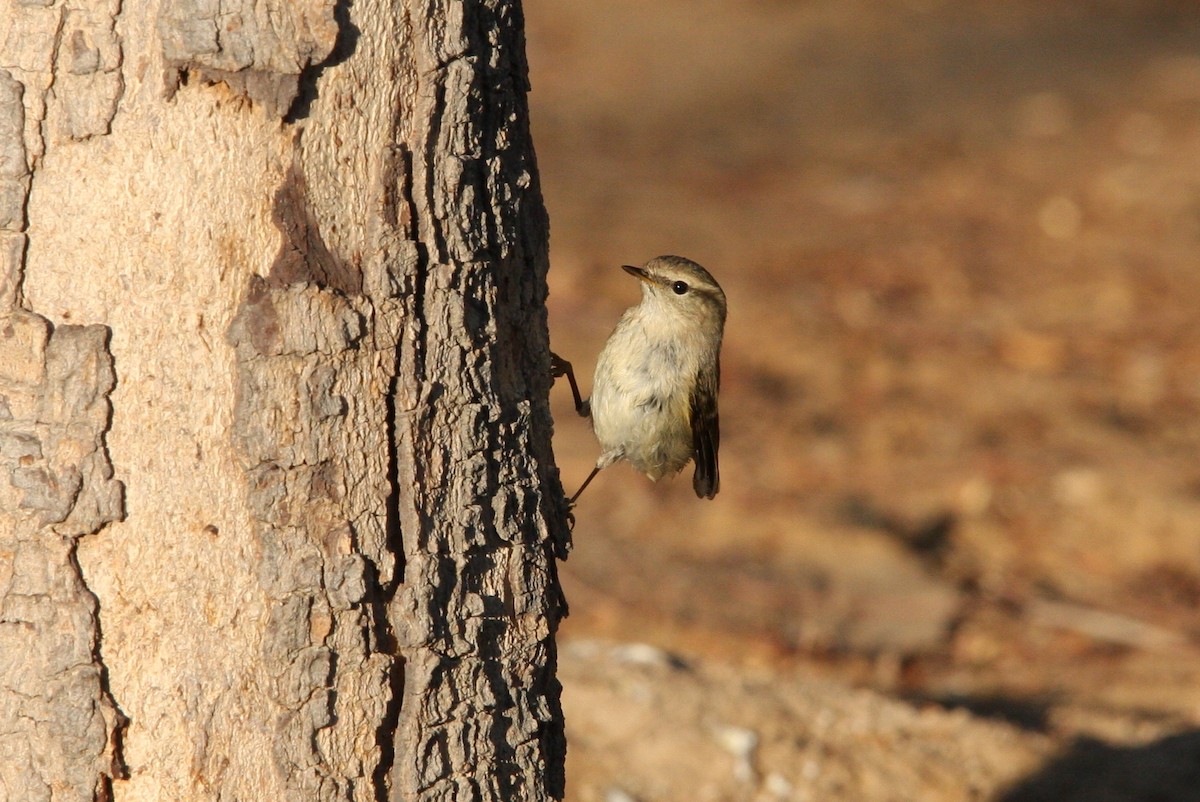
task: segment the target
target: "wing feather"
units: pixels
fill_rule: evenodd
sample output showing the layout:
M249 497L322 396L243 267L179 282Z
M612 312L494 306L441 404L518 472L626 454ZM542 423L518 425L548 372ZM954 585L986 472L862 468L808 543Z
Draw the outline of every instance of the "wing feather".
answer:
M695 465L693 487L698 497L713 499L719 490L719 471L718 456L720 437L717 399L719 387L719 363L715 363L712 370L701 370L691 395L691 423L693 442L693 457Z

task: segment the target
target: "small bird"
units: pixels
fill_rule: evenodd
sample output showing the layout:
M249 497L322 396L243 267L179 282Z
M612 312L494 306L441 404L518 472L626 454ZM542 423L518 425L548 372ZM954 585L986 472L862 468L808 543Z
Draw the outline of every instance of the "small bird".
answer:
M660 256L639 267L624 265L623 269L642 281L642 301L624 313L597 360L591 400L581 399L570 363L552 354L552 375L568 377L579 415L590 418L602 451L592 472L569 502L572 506L599 471L622 459L653 480L679 472L691 459L695 464L693 487L698 497L712 499L719 490L718 450L719 446L718 394L720 373L719 357L726 317L726 298L720 286L701 265L680 256Z

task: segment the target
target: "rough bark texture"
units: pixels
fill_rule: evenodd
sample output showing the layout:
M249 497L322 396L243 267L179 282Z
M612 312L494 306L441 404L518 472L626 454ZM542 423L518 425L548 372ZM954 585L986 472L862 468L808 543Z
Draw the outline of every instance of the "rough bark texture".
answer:
M64 797L86 799L104 792L107 780L122 773L115 746L121 717L105 689L99 656L95 598L82 580L76 559L76 539L121 517L121 483L114 480L103 441L110 410L108 396L114 384L104 326L57 326L35 314L14 309L0 316L0 465L9 481L0 485L0 672L0 787L13 801L61 799L63 785L72 790Z
M298 91L300 75L307 68L326 59L336 42L339 29L333 14L334 0L269 0L263 3L252 0L163 0L159 13L158 29L162 39L162 51L167 64L181 71L190 71L207 82L222 81L280 117L288 111Z
M399 519L406 559L404 585L390 609L406 659L403 711L396 752L417 744L417 760L397 761L393 785L397 799L517 799L533 788L541 795L561 796L563 747L552 635L559 612L553 550L566 542L545 524L562 517L555 479L546 473L553 460L543 434L549 431L544 343L521 332L533 328L544 332L545 219L537 190L524 98L526 77L520 45L523 22L515 5L500 3L463 5L447 0L435 13L413 17L409 37L415 44L406 146L399 151L397 212L404 229L402 249L417 269L404 318L417 326L401 338L401 366L394 394L400 487Z
M568 541L550 440L545 315L546 227L526 121L522 18L514 3L246 2L27 0L0 10L0 754L0 799L550 799L562 796L563 741L553 635L563 611L554 568Z

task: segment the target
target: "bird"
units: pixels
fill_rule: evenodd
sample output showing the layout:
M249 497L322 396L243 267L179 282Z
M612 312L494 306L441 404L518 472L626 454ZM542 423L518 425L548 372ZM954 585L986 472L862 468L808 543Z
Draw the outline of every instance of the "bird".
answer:
M598 472L622 459L654 481L682 470L689 461L694 462L693 489L699 498L714 499L720 488L718 455L720 439L718 405L721 347L727 313L726 296L717 282L704 267L684 257L667 255L652 259L643 266L622 265L624 270L641 281L642 300L624 312L597 360L591 399L582 400L570 363L551 353L551 375L568 377L578 414L590 418L602 451L594 468L567 505L573 506Z

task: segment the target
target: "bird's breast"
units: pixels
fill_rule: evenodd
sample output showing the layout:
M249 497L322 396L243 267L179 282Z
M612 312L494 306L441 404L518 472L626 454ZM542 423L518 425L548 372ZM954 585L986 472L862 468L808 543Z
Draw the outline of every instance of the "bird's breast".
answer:
M637 325L635 321L615 331L598 360L591 404L594 431L605 451L620 451L634 466L655 478L679 470L691 456L690 411L690 394L697 367L683 341Z

